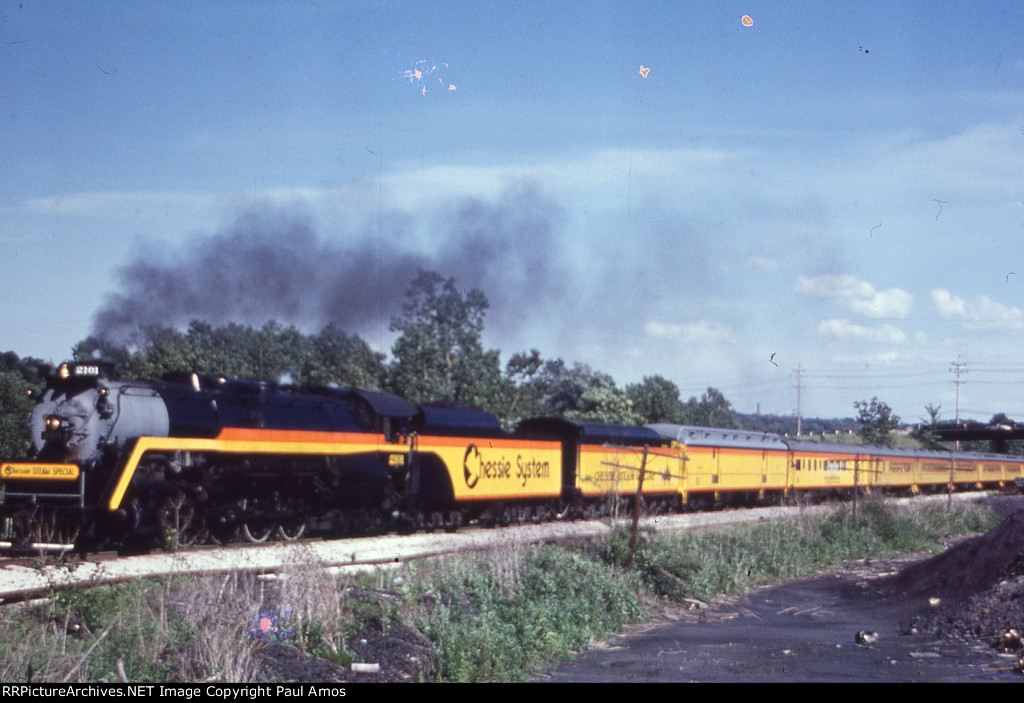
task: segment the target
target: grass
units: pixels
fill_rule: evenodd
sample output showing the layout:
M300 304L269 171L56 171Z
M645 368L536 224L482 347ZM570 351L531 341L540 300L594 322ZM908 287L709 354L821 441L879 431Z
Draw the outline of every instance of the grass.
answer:
M850 559L887 556L939 548L938 540L951 536L986 531L999 522L989 510L971 506L957 506L951 514L935 505L900 512L873 500L862 502L856 521L845 505L825 517L726 527L714 530L666 535L649 532L642 533L634 559L634 567L651 593L672 598L709 598L718 593L733 593L758 585L817 573ZM593 548L607 563L619 566L626 564L629 536L627 530L619 529Z
M432 599L413 612L413 620L440 652L441 680L465 682L482 681L519 681L541 663L565 658L585 646L590 639L638 620L642 614L636 577L610 568L591 555L550 545L503 549L487 558L456 558L431 567L432 574L420 572L410 586L414 591L429 585Z
M437 681L523 681L534 672L586 648L591 641L681 599L705 599L762 584L819 572L849 559L890 555L936 548L940 538L989 530L998 520L984 508L961 504L948 514L942 505L898 510L866 500L855 518L844 505L827 516L672 534L642 531L628 571L629 534L626 528L613 529L607 537L570 546L505 544L489 552L409 563L393 571L340 580L325 573L310 555L299 552L271 584L246 574L156 579L54 592L37 602L0 606L0 681L37 681L119 681L118 661L131 682L266 680L258 654L266 646L289 646L346 667L354 660L348 644L368 627L386 635L397 623L419 630L433 646ZM262 618L273 622L278 640L270 644L259 626Z

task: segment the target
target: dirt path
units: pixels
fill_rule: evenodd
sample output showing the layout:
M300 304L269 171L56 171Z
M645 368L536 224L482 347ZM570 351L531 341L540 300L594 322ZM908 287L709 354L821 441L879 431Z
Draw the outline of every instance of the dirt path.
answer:
M597 644L576 660L537 677L536 681L569 682L933 682L1021 681L1021 652L1005 654L990 646L936 633L936 628L917 625L945 617L967 622L959 631L990 618L994 610L1005 606L1008 619L1019 617L1000 590L1024 576L1007 575L1005 567L992 566L986 577L994 586L975 586L955 605L950 603L951 589L945 588L946 601L932 606L924 583L950 583L968 577L977 583L979 573L987 568L973 555L991 552L1003 543L1003 550L1024 550L1024 541L1017 535L1024 523L1024 512L989 534L974 538L931 560L935 565L909 567L902 579L892 578L912 564L924 564L928 557L911 560L867 560L847 565L827 575L760 589L701 608L673 611L658 622L646 624ZM860 631L878 638L860 645L855 641ZM928 574L909 585L906 574ZM1005 564L1020 561L1007 551ZM978 613L969 612L976 601Z
M829 575L754 591L738 598L718 603L705 611L676 611L659 623L648 624L601 643L575 661L561 666L534 680L560 682L808 682L1021 681L1021 675L1009 671L1016 659L1007 659L990 650L907 632L907 624L928 604L880 594L880 577L893 571L896 564L881 561L854 565ZM866 646L854 643L858 631L877 632L877 641Z

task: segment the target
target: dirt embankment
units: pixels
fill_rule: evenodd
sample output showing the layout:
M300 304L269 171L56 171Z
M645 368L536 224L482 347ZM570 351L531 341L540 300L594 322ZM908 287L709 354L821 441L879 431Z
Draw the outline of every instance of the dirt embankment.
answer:
M938 598L936 607L915 619L912 627L939 637L950 638L969 643L979 642L1022 657L1020 664L1024 670L1024 648L1021 637L1024 633L1024 510L1006 518L1002 524L989 533L968 539L937 556L904 569L893 581L893 587L907 598L927 598L933 605Z

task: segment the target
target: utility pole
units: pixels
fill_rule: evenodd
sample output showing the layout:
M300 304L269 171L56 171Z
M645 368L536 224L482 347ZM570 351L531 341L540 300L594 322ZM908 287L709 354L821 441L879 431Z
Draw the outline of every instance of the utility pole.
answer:
M800 436L802 427L801 408L802 382L802 371L801 366L798 362L798 367L795 371L797 378L797 439Z
M949 370L956 374L956 399L955 422L956 426L959 427L959 414L961 375L967 373L966 366L966 362L961 363L959 353L956 362L951 362L952 366ZM960 446L960 441L956 439L955 443L953 457L951 463L947 502L947 513L951 511L952 492L954 483L957 458Z
M952 366L949 370L956 375L956 379L954 382L956 386L956 402L955 421L958 426L959 424L960 386L962 382L960 379L961 374L967 374L966 362L961 363L959 354L957 359L955 362L951 362ZM959 442L957 442L957 448L959 448Z

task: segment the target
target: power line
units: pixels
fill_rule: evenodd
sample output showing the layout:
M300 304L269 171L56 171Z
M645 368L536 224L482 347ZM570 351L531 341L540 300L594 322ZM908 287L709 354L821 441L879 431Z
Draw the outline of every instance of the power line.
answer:
M876 377L899 376L907 376L926 375L935 372L928 369L903 369L887 371L863 372L837 372L829 370L822 371L806 370L805 368L804 373L815 378L855 378Z

